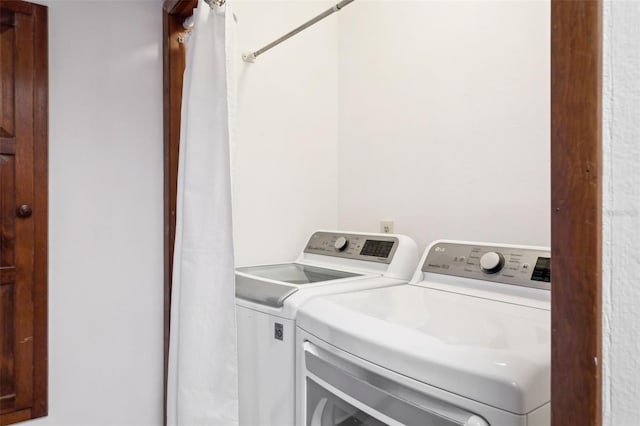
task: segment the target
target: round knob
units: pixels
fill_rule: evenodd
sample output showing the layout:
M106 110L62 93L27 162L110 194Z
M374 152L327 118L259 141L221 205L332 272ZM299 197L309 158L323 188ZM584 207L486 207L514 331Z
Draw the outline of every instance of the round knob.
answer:
M480 259L480 267L483 272L491 274L499 272L503 268L505 260L503 255L497 252L486 252Z
M347 247L348 243L348 240L344 237L338 237L335 242L334 245L335 249L339 251L343 251Z
M16 213L18 217L23 218L27 218L31 216L33 212L31 207L27 204L23 204L16 209Z

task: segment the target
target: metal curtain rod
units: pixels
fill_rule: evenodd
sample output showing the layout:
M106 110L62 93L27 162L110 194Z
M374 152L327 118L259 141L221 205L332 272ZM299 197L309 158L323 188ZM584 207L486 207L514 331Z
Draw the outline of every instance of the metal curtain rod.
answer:
M332 7L323 12L319 15L306 22L288 33L269 44L254 52L244 53L242 55L242 59L246 62L254 63L258 56L283 42L318 22L341 9L354 1L355 0L343 0Z

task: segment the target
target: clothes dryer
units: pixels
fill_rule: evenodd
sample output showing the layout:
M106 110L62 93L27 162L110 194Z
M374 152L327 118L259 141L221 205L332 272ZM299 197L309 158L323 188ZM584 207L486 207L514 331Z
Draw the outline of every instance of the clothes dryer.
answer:
M236 312L238 332L239 392L240 424L244 426L283 426L294 425L295 419L295 320L298 307L304 302L316 296L404 284L410 280L418 261L418 254L415 242L406 236L393 234L371 234L351 232L318 231L311 236L298 258L291 263L261 265L236 268Z
M297 425L315 426L336 425L545 426L550 425L550 254L547 248L446 241L437 241L428 248L415 275L410 284L321 297L309 301L298 311L297 332L298 394Z

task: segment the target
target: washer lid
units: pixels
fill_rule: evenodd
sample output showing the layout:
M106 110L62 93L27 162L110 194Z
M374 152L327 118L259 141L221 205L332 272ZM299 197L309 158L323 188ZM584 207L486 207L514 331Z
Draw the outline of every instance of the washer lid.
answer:
M299 286L308 284L325 282L338 280L346 278L361 277L365 275L296 263L279 264L244 267L236 268L235 279L236 297L273 307L282 307L286 299L298 290Z
M297 324L303 329L337 347L376 364L428 384L516 414L525 414L550 401L550 312L546 310L411 285L398 286L320 297L309 301L298 311Z
M361 276L361 274L353 273L337 270L306 265L298 263L284 263L286 264L263 265L258 266L240 267L236 268L236 271L253 276L297 285L301 285L352 277Z

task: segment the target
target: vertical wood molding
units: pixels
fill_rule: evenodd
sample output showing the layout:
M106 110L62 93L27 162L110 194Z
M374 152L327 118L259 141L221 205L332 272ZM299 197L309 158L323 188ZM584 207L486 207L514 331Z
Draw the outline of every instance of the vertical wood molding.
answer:
M601 137L601 102L602 32L601 25L602 1L577 1L551 0L551 175L552 295L552 425L557 426L597 426L601 424L601 205L602 156Z
M177 179L177 168L180 118L180 114L181 82L176 77L176 68L181 66L183 61L177 41L175 17L164 12L163 16L164 82L164 144L164 262L164 398L164 406L163 410L164 424L166 424L166 404L170 321L173 248L175 235L176 201Z
M34 5L35 31L35 48L38 53L35 58L35 79L34 98L35 102L34 117L34 143L35 149L34 156L35 178L38 183L35 189L34 206L39 214L35 216L35 255L36 259L34 271L34 327L33 404L31 408L31 417L34 418L48 415L48 230L48 93L49 89L48 80L48 10L45 6Z
M182 97L183 74L185 66L185 50L183 45L178 42L178 37L184 30L181 24L197 5L197 0L165 0L163 7L163 88L164 146L164 361L163 422L166 426L166 409L169 339L170 327L172 275L173 251L175 236L176 204L181 105Z

